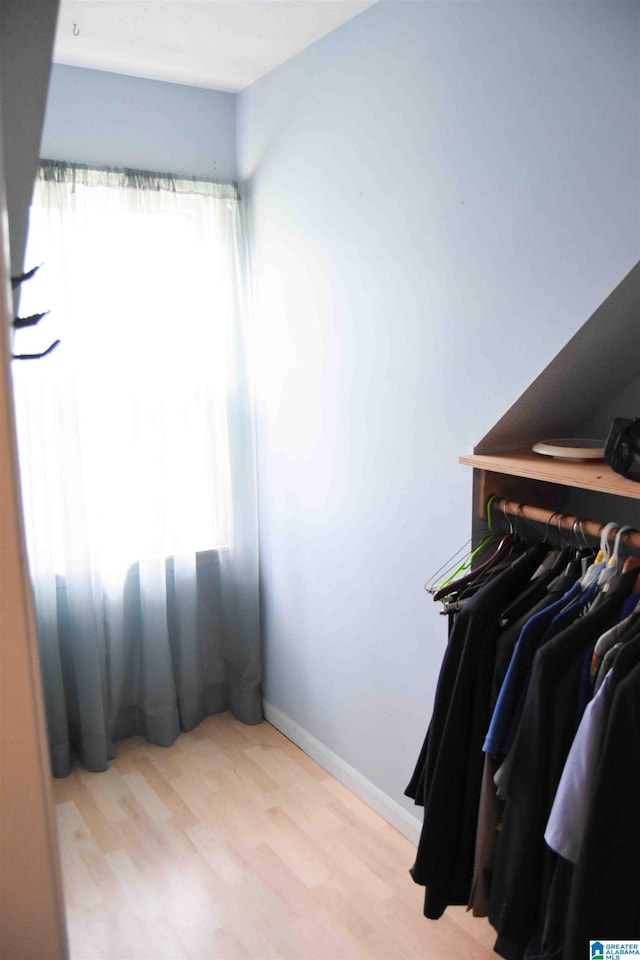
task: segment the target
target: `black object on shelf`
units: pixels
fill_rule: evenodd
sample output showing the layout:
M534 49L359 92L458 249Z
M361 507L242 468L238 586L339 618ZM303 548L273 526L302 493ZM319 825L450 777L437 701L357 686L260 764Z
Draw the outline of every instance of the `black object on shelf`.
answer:
M611 426L605 445L604 460L614 471L633 481L640 482L640 418L615 418Z

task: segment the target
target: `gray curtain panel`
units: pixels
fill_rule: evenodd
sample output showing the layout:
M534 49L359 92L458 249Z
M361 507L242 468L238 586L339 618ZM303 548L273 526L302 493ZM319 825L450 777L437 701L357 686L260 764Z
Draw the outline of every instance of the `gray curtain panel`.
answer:
M262 720L260 693L261 670L257 628L258 606L246 596L239 605L234 586L224 585L224 560L216 550L196 555L195 570L185 573L172 558L156 567L153 591L146 588L137 564L128 572L122 594L114 598L98 590L85 578L58 578L51 590L48 581L35 585L36 615L53 776L67 776L76 757L90 771L104 771L116 753L117 740L137 734L160 746L170 746L181 732L193 729L205 716L229 710L241 721L251 725Z
M247 261L240 203L236 186L164 175L43 162L30 214L28 262L44 264L24 291L21 311L50 309L40 335L60 337L60 346L43 360L19 365L14 375L21 480L53 774L65 777L76 757L91 771L105 770L120 738L141 734L154 744L168 745L208 714L229 710L244 723L262 720L254 408L248 359L251 325L248 304Z

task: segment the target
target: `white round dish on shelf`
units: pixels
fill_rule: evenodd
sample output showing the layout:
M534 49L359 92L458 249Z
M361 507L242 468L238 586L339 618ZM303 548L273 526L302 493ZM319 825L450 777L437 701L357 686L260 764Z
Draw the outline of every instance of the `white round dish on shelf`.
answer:
M601 460L604 456L604 445L602 440L582 438L557 438L537 442L531 447L534 452L559 459L572 460Z

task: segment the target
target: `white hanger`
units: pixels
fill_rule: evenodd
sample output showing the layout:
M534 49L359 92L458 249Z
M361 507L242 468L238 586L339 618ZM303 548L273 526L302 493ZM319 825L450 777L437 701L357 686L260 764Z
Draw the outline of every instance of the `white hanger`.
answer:
M597 580L598 586L602 586L614 578L620 569L619 554L622 536L626 531L634 529L631 525L624 525L618 529L615 537L613 550L600 573Z
M580 584L583 589L589 586L597 580L601 573L606 567L608 561L611 555L611 549L609 543L609 533L618 527L617 522L610 522L605 525L601 533L599 550L593 562L589 567L581 579Z

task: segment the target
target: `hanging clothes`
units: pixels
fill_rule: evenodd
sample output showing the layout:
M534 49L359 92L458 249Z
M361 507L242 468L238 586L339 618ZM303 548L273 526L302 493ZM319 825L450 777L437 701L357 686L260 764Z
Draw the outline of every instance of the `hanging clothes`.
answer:
M520 699L519 688L515 686L516 665L510 669L517 647L522 658L525 652L525 639L532 642L534 626L528 626L530 621L535 622L535 630L544 630L544 620L538 616L547 610L549 619L553 616L550 609L574 587L581 572L581 566L575 562L569 562L564 570L547 584L545 591L536 604L521 615L520 619L507 626L498 637L493 680L493 690L490 708L492 719L483 746L485 758L478 817L475 860L469 907L475 916L486 917L489 912L489 894L499 825L502 819L503 804L496 790L494 779L508 749L507 744L514 738L509 722L511 718L507 694L511 696L511 708L515 711ZM509 690L504 686L509 675ZM525 664L523 658L519 665L523 669Z
M415 882L425 887L424 915L433 919L440 917L449 904L466 904L469 898L474 856L477 815L483 764L481 745L489 718L488 707L500 613L510 599L525 586L549 550L547 544L536 544L528 549L475 593L457 616L449 640L438 682L432 719L415 770L405 793L424 808L423 826L415 863L410 872Z
M640 829L638 825L638 800L640 790L640 664L636 664L618 685L613 696L584 835L568 902L563 960L571 960L580 955L586 929L598 930L600 938L623 939L640 939L640 896L637 883L637 872L640 859Z
M411 877L425 888L424 915L437 920L449 904L465 904L475 915L488 917L497 934L494 950L509 960L575 960L589 936L640 937L640 894L616 898L621 927L593 925L590 903L599 888L597 838L608 830L619 844L624 826L604 826L594 811L597 796L606 809L601 779L615 703L620 717L636 710L636 722L640 722L640 697L630 706L627 680L640 661L640 641L638 637L637 568L620 573L618 563L586 560L579 550L552 554L548 543L525 545L519 537L519 550L476 584L471 595L454 595L448 643L438 681L432 717L406 795L424 807L423 825ZM568 755L578 758L581 742L595 745L585 798L573 842L574 862L544 839ZM571 817L561 790L549 829L551 839ZM627 752L622 738L617 751L635 771L640 765ZM634 816L632 850L640 830L640 821ZM606 759L611 766L623 763L614 753Z
M497 932L496 951L508 960L520 960L540 928L553 874L553 860L544 841L544 832L561 773L579 722L578 703L585 658L590 662L594 646L601 634L616 622L636 576L635 570L620 577L599 604L595 604L580 616L575 603L567 608L566 616L560 618L561 629L546 639L534 657L522 713L513 745L510 749L508 775L501 783L505 804L502 825L496 847L489 919ZM576 619L567 624L566 618L572 605ZM592 584L587 590L595 598Z

